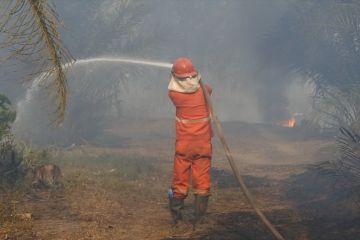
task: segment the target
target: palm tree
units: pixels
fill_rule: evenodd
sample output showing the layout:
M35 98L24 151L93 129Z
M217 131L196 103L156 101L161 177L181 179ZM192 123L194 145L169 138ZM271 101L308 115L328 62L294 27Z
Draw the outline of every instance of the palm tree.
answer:
M352 185L356 188L360 186L360 154L359 150L360 144L360 65L360 0L339 0L335 1L321 0L305 0L295 4L288 14L283 17L278 26L274 27L266 37L264 46L273 46L269 49L263 48L266 60L282 66L288 66L291 71L295 71L314 83L315 87L313 105L315 112L315 119L321 122L323 126L340 129L338 137L338 158L321 166L330 167L347 178Z
M63 122L67 103L67 87L66 70L74 63L74 59L61 41L58 29L60 23L58 14L56 12L53 5L47 0L1 0L0 5L0 61L4 61L14 59L32 64L36 66L31 72L29 77L33 78L37 77L39 82L45 82L49 83L50 94L56 98L56 116L54 119L54 125L59 126Z

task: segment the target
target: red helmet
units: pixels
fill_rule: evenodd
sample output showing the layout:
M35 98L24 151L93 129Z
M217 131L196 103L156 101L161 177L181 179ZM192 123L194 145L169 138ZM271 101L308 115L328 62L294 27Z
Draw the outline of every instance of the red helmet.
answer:
M190 58L177 58L175 62L172 67L172 74L176 77L181 78L185 78L197 75L198 74Z

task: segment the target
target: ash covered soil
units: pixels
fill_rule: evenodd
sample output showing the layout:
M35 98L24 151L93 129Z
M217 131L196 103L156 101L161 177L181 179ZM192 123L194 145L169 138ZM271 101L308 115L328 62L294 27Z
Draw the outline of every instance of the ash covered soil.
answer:
M22 196L17 204L17 212L32 212L32 217L26 229L19 228L16 239L194 239L225 239L268 240L273 238L259 221L241 193L216 138L214 138L214 155L212 163L212 194L205 224L194 230L189 222L191 221L193 197L191 193L186 201L185 214L185 223L175 228L171 226L166 192L171 182L172 162L174 147L173 120L159 120L137 121L132 120L115 123L103 136L99 137L98 144L84 144L67 149L53 161L61 167L63 173L62 186L49 189L33 189ZM286 239L306 240L356 239L360 236L360 217L356 203L356 196L338 179L331 174L325 174L310 165L332 159L335 155L334 139L330 136L325 136L298 128L289 129L275 126L237 122L226 122L223 127L240 171L260 207ZM0 235L0 239L10 239L5 237Z

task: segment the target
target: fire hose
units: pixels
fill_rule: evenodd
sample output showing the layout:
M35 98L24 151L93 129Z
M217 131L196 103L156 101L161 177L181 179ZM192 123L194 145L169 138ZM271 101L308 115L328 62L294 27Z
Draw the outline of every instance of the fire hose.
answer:
M214 110L212 102L208 92L205 88L201 79L200 84L202 89L204 93L205 99L208 109L210 113L210 117L213 123L215 124L216 134L218 137L220 142L224 148L225 154L233 172L233 173L237 180L240 186L240 188L248 202L254 210L257 215L262 222L270 231L277 240L285 240L285 238L279 233L271 222L267 218L257 206L253 197L251 193L245 183L236 165L233 157L229 147L224 136L222 126Z

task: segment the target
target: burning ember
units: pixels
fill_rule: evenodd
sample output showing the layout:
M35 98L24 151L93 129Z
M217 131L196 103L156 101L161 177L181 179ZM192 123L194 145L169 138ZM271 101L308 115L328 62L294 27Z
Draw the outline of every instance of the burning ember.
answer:
M283 120L276 122L275 121L275 125L289 128L292 128L296 126L296 119L295 117L303 114L299 113L295 113L293 114L292 114L291 118L287 119L288 120Z
M274 124L276 125L284 127L291 128L295 127L296 123L296 119L293 117L290 118L290 119L279 121Z

